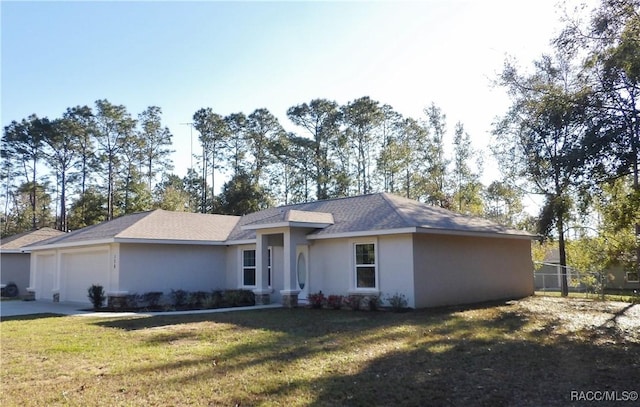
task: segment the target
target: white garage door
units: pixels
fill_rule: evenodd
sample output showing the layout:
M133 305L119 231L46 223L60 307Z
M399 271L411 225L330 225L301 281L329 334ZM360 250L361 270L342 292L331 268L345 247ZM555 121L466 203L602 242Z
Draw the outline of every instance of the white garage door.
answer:
M34 259L36 263L35 278L36 299L53 300L53 292L55 277L55 254L48 254L46 255L36 255Z
M62 267L61 301L68 301L90 303L87 295L88 289L91 285L96 284L102 285L107 292L108 287L109 265L109 251L107 250L86 251L73 253L64 253L62 256Z

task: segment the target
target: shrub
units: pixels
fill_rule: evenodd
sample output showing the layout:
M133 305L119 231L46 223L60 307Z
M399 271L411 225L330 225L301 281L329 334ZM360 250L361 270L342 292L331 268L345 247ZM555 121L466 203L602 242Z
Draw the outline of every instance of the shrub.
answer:
M408 304L405 295L397 292L392 296L390 296L385 299L387 300L393 312L400 312L406 309Z
M223 292L222 299L223 304L226 306L236 307L241 306L248 306L255 305L255 297L254 293L250 290L245 290L240 289L236 290L227 290Z
M146 303L147 307L152 308L158 308L160 300L163 296L163 292L147 292L142 295L142 300Z
M341 308L343 303L344 297L340 295L329 295L326 302L328 307L332 308L333 309L339 309Z
M240 293L239 296L240 297L239 306L251 306L255 305L255 295L253 291L249 290L239 290Z
M186 304L188 296L189 293L187 291L180 289L176 290L171 290L170 295L171 300L172 304L175 308L184 307Z
M139 302L142 298L142 296L141 296L136 293L133 293L126 296L126 307L129 308L138 308L139 306Z
M320 291L317 293L312 293L308 295L308 301L312 308L322 308L326 301L325 295Z
M345 297L344 302L345 305L355 311L360 309L360 303L362 298L360 296L354 295L350 295L347 297Z
M220 290L215 290L208 294L205 299L203 303L203 307L208 309L212 309L221 307L223 300L223 294Z
M204 291L195 291L197 292L193 292L189 293L187 301L190 307L196 308L203 307L204 302L205 302L208 295L208 293Z
M94 309L101 309L104 304L106 298L104 290L102 286L94 284L88 288L88 297L93 305Z
M372 295L374 296L368 296L363 299L365 300L369 310L372 311L378 311L381 304L381 300L379 296Z
M231 307L239 306L240 302L240 295L239 290L226 290L225 292L224 290L222 297L224 306Z

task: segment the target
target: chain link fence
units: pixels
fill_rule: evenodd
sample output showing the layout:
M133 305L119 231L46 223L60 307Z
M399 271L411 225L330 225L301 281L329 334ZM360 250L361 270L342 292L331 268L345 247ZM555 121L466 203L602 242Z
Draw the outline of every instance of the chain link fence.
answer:
M584 293L586 297L597 296L604 298L606 283L606 273L602 272L584 272L568 266L563 266L566 270L568 288L569 292ZM543 292L560 292L562 285L562 266L556 263L534 262L537 266L533 274L535 290Z

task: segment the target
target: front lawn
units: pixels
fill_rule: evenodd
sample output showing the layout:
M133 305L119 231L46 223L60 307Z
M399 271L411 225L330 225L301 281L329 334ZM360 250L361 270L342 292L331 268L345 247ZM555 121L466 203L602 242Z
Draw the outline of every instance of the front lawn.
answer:
M576 315L585 315L583 307L603 303L533 297L522 301L463 308L397 313L298 309L277 309L217 314L117 318L59 317L50 315L7 319L1 322L2 406L184 406L285 405L337 406L448 405L512 406L571 405L572 391L640 391L640 338L634 328L639 305L626 304L597 310L602 318L580 325L570 324L555 312L545 312L547 301L554 301L554 306L572 308Z

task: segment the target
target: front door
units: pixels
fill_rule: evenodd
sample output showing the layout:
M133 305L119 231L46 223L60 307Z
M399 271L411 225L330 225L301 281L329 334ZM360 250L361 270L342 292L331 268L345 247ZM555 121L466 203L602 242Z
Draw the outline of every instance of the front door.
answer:
M296 273L298 286L297 289L300 290L298 297L299 300L306 300L308 296L309 290L309 284L308 261L308 246L302 245L297 247Z
M35 278L36 299L42 299L51 301L53 298L53 290L56 285L56 258L55 254L48 254L44 255L34 255L36 263Z

